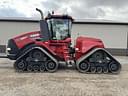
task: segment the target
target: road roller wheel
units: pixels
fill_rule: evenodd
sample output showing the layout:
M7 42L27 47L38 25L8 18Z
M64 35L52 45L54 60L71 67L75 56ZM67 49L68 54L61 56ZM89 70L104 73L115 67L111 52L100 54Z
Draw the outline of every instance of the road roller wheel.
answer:
M86 61L84 61L82 62L78 64L77 63L77 67L76 65L78 71L82 73L84 73L88 72L89 68L90 68L90 64Z
M32 67L33 71L35 72L39 72L40 70L40 66L36 64L35 63Z
M91 74L92 73L96 73L96 67L94 66L93 65L90 69Z
M44 72L45 70L45 64L41 64L40 68L40 72Z
M99 74L103 73L102 72L102 67L96 67L96 72Z
M32 72L33 70L33 68L31 64L27 66L27 70L28 72Z
M108 73L108 68L109 67L105 66L103 68L103 73L106 73L104 74Z
M47 63L45 65L47 71L52 73L53 72L57 71L58 67L58 63L56 63L51 60L47 61Z

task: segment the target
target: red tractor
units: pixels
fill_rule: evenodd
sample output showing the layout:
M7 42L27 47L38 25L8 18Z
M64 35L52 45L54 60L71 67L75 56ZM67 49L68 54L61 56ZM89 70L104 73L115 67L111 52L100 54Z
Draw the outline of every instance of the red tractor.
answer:
M58 67L63 63L67 64L67 66L71 65L75 65L76 69L80 72L85 73L119 73L121 68L121 66L119 62L115 59L114 59L112 55L104 49L104 45L102 41L99 39L85 37L81 36L76 39L74 47L71 47L71 29L73 20L71 16L65 15L57 15L51 14L49 13L47 17L43 19L43 14L41 10L37 9L41 14L42 16L42 20L40 20L40 31L26 33L13 38L8 41L7 51L8 55L7 55L9 59L14 60L16 60L14 64L14 67L16 71L21 72L25 71L32 72L32 71L37 72L37 71L44 72L44 71L53 72L57 71Z

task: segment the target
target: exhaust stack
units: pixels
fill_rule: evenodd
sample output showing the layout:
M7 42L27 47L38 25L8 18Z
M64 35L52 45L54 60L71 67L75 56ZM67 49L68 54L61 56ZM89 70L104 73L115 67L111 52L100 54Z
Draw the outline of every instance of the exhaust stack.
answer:
M41 15L41 19L44 20L44 18L42 10L41 10L37 8L36 7L36 11L38 11Z

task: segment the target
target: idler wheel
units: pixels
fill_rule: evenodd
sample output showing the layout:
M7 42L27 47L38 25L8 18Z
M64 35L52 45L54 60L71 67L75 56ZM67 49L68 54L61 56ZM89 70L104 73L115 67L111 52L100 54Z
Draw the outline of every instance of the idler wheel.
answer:
M111 63L110 61L109 67L109 71L112 73L119 73L120 69L121 69L121 65L113 61Z
M76 65L78 66L76 66L79 72L85 73L89 70L90 66L90 64L86 61L84 61L78 64Z
M19 61L15 63L14 64L14 68L17 70L15 71L20 71L20 72L25 70L27 65L27 63L23 60L21 60Z
M45 65L47 71L49 72L53 72L57 71L58 67L58 63L52 62L54 61L49 60Z

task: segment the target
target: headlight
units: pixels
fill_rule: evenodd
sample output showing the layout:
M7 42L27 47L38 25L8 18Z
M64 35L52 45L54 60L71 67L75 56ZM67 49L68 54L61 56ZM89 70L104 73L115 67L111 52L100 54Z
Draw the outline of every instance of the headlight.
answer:
M80 48L75 48L76 51L80 50L78 49Z
M5 49L8 51L9 51L12 49L10 48Z

